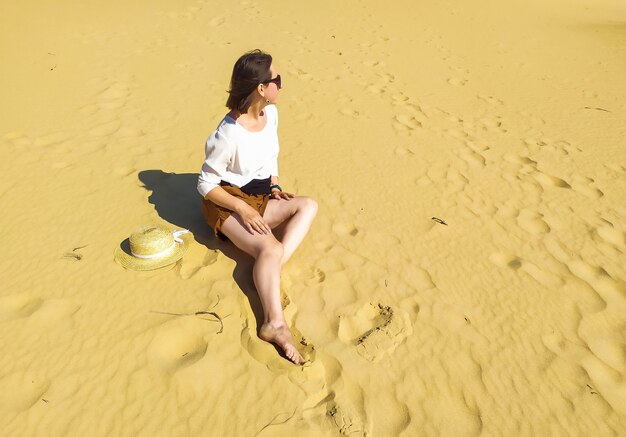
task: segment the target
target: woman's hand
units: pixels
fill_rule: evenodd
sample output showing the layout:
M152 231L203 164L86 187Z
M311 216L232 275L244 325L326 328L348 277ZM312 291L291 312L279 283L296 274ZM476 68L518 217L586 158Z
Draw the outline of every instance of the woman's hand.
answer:
M243 222L245 228L252 234L254 234L256 230L259 234L272 234L271 229L263 219L259 212L249 205L242 202L242 204L235 212L239 215Z
M290 200L290 199L295 197L295 195L293 194L281 191L282 190L274 189L276 190L272 190L270 197L272 199L280 200L281 199Z

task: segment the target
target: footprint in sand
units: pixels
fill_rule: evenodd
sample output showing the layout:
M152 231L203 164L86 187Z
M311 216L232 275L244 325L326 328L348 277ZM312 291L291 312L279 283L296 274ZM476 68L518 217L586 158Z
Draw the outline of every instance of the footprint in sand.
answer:
M405 104L409 99L410 98L402 93L396 93L391 96L393 101L391 102L394 104Z
M540 213L526 209L522 209L517 217L517 222L520 227L531 234L536 235L544 234L550 232L551 228L543 219L543 215Z
M447 137L458 140L465 141L470 136L467 129L463 128L447 128L443 130L443 134ZM457 124L460 120L457 120L456 117L452 117Z
M564 264L574 276L587 283L596 294L609 306L617 312L621 312L626 311L626 282L618 278L614 278L601 266L597 266L589 263L584 260L576 253L569 249L559 241L555 239L546 239L545 246L549 253L558 261Z
M451 167L446 171L445 178L445 182L446 194L458 193L463 191L468 184L469 180L466 176L466 174L460 171L453 167Z
M591 198L598 198L603 197L604 193L600 190L592 186L594 182L592 178L581 176L575 176L572 182L572 189L577 192Z
M539 267L535 264L514 255L502 253L493 253L489 258L492 263L499 267L508 268L514 271L523 271L538 282L547 287L553 289L560 287L565 282L562 277Z
M205 269L207 267L217 262L219 255L219 251L215 250L208 250L203 246L192 244L189 245L184 259L182 260L180 269L178 273L182 279L189 279Z
M468 148L477 153L484 152L490 150L489 146L483 143L476 143L472 141L466 139L465 144Z
M449 84L455 86L463 86L467 83L467 79L464 79L456 77L452 77L447 80L448 85Z
M559 334L549 334L542 337L544 345L556 355L568 363L578 365L585 371L575 383L579 383L581 388L588 387L587 394L601 396L614 410L622 415L626 414L626 383L622 374L611 367L593 353L586 344L575 343L566 339ZM623 353L620 348L619 354Z
M551 238L545 240L545 247L554 258L565 265L572 275L585 282L604 304L599 310L583 313L577 332L577 341L572 341L557 333L543 336L544 345L567 363L579 365L587 373L582 373L577 383L591 389L588 393L602 397L615 411L626 415L626 384L624 377L626 370L626 359L624 355L623 316L626 310L626 283L619 278L613 278L604 268L589 263L577 252L571 250L557 239Z
M379 303L368 303L359 309L354 316L340 316L338 335L341 340L347 343L355 345L359 354L370 361L378 361L387 354L391 354L406 337L412 333L412 328L408 315L402 311L398 311Z
M489 104L493 106L499 106L504 104L505 103L501 100L493 96L483 95L477 95L476 97L480 100Z
M529 166L533 168L534 169L536 169L537 163L537 162L527 157L508 153L504 155L504 160L513 164L516 164L524 166Z
M28 318L33 322L45 324L50 324L57 323L62 320L70 320L73 315L80 310L81 306L71 301L62 299L47 299L42 302L41 306Z
M553 152L564 157L567 157L571 154L579 152L583 150L580 146L571 145L568 141L560 140L554 140L550 138L540 137L531 137L523 140L530 152L535 153L549 151Z
M182 316L182 317L171 320L158 327L154 337L148 347L147 352L150 362L166 373L172 374L181 369L190 366L199 360L205 355L207 348L207 336L215 333L214 324L193 316Z
M406 117L406 119L412 123L407 127L424 127L424 124L428 116L423 106L417 103L410 101L408 97L400 93L392 96L391 104L400 107L404 111L411 113L409 114L405 113L397 116L399 118ZM419 123L419 126L415 126L415 121ZM399 122L402 120L393 119Z
M394 153L398 156L403 157L410 157L415 155L413 151L407 147L399 146L394 149Z
M318 352L315 360L302 368L289 372L288 376L290 381L297 385L305 394L305 399L301 406L301 416L309 423L317 424L318 430L326 435L347 435L364 436L369 435L362 387L350 379L349 375L344 374L342 366L333 356L322 352Z
M612 224L608 223L606 225L600 226L595 229L595 233L603 240L608 243L612 244L614 246L622 249L626 248L626 232L620 230L620 229L615 228Z
M422 123L413 116L405 114L399 114L394 118L393 125L394 129L399 133L408 133L411 131L422 127Z
M45 393L50 386L50 381L44 376L30 372L16 372L3 376L0 380L0 408L17 412L24 411L28 409L38 402L46 402L50 400L45 398Z
M356 236L360 231L354 226L348 223L344 222L337 222L332 225L332 231L340 236Z
M64 320L71 320L71 317L82 307L70 301L62 299L42 299L29 293L21 293L7 296L0 298L0 321L6 321L24 318L28 318L29 322L37 324L42 324L46 325Z
M468 164L475 167L485 167L486 163L485 157L481 154L468 148L463 148L458 152L458 156Z
M387 92L387 88L385 85L377 83L369 83L371 84L367 84L365 89L368 93L379 96L386 93Z
M40 298L28 292L24 293L10 295L0 298L0 321L17 319L27 317L31 315L41 307L44 301Z
M479 120L479 126L485 131L495 133L505 133L508 131L502 127L502 121L500 116L496 116L494 117L486 117Z
M306 278L306 284L309 285L313 285L323 283L326 279L326 274L322 269L316 268L315 268L312 273L310 278Z
M532 177L543 186L546 187L571 188L571 187L567 182L560 178L554 176L548 175L539 171L534 171L536 172L531 173Z

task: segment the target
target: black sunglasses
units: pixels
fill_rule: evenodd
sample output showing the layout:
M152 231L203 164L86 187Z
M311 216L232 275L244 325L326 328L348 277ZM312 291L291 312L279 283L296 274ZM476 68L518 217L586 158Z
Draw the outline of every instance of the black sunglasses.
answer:
M264 84L275 83L278 89L281 89L282 87L281 78L280 74L274 78L266 82L264 82Z

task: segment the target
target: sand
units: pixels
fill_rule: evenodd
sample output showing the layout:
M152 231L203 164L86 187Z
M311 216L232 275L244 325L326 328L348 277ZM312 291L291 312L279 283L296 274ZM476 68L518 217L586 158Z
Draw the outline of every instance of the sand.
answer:
M363 1L301 3L282 1L76 2L4 2L0 16L0 153L0 245L0 428L5 436L329 436L626 435L626 26L626 5L616 0L379 2ZM226 244L216 241L203 223L195 183L203 158L205 139L222 118L231 66L240 53L258 47L272 53L284 83L280 98L280 183L286 190L316 198L320 207L313 229L282 273L283 304L308 365L296 367L255 336L260 306L251 279L251 260ZM192 230L187 254L178 264L156 272L126 271L113 261L113 250L136 228L149 222Z

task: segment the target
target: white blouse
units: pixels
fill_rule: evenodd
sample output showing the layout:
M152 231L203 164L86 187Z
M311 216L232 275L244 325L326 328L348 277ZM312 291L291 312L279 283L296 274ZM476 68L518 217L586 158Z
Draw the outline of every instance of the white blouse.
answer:
M197 186L198 192L204 197L210 191L219 185L222 180L238 187L244 186L254 179L265 179L271 176L278 176L278 165L277 161L279 150L277 131L278 123L278 113L275 105L269 105L264 108L267 118L265 127L260 131L251 133L229 116L225 116L216 129L206 141L205 152L206 159L203 163Z

